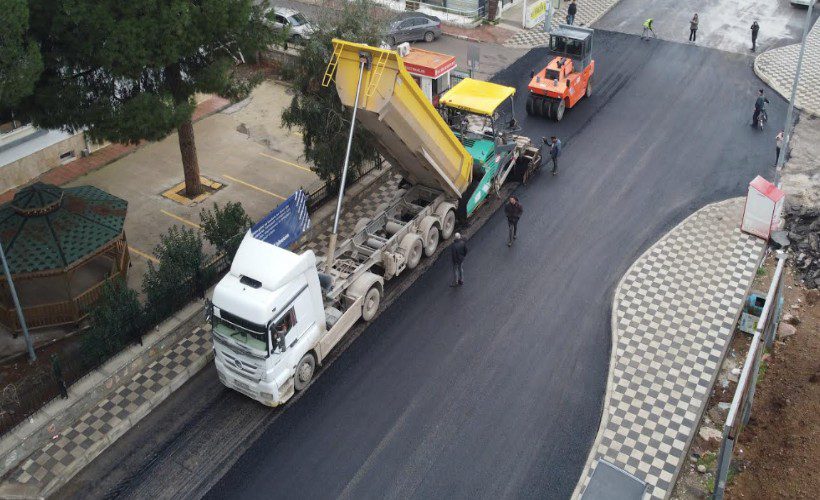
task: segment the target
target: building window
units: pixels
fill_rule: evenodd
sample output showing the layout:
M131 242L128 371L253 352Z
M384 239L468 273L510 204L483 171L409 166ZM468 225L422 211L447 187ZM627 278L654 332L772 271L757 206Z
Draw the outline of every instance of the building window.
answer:
M75 151L71 150L60 154L59 159L60 157L61 164L65 164L70 162L74 160L76 158Z

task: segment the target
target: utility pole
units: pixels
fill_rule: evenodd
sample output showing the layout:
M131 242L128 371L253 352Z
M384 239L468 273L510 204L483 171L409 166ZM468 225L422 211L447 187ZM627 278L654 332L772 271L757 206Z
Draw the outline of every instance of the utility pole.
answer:
M544 32L549 33L551 32L551 24L553 16L560 8L561 4L561 0L547 0L548 4L548 14L545 20L544 27ZM553 3L557 3L557 6L553 7Z
M1 241L0 244L0 258L13 300L17 314L23 333L30 362L36 361L36 356L23 313L13 282L6 258Z
M779 188L780 184L780 173L785 162L786 152L789 142L793 125L793 110L795 102L797 89L805 50L807 36L811 26L812 12L815 1L811 0L808 6L804 26L800 50L798 57L795 76L792 85L790 100L788 108L784 130L783 146L777 159L775 175L775 183Z
M359 53L360 71L352 114L351 124L343 166L341 182L338 196L333 228L330 238L328 252L326 258L325 268L328 273L332 267L335 257L335 251L337 242L338 228L344 193L348 168L349 158L351 150L362 83L364 71L371 69L372 55L368 52L363 51Z

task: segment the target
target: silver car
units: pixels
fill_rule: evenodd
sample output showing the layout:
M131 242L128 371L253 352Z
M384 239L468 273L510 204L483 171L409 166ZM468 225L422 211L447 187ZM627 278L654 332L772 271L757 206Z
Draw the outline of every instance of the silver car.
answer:
M306 40L310 39L316 29L310 24L302 13L293 9L282 7L276 7L272 9L274 13L274 18L272 21L272 25L275 30L283 31L287 29L288 37L288 41L297 44L301 44Z
M441 36L441 22L439 18L423 14L415 13L407 13L396 20L390 25L385 39L388 44L392 46L405 42L420 41L432 42Z

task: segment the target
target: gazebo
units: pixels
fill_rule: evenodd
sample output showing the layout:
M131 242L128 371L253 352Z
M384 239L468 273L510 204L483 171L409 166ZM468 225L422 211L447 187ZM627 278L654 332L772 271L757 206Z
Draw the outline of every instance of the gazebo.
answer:
M126 201L92 186L82 186L62 189L56 186L38 182L20 190L11 201L0 207L0 236L28 327L33 329L78 323L86 316L99 297L104 284L110 280L126 277L129 260L128 247L123 229L127 208ZM2 276L0 284L0 323L16 335L21 329L6 278Z

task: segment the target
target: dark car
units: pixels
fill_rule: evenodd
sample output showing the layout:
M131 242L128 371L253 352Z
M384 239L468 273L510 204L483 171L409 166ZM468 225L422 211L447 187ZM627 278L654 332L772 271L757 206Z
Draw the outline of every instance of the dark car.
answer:
M394 46L400 43L414 41L422 41L431 42L441 36L441 21L437 17L424 14L408 13L395 20L389 27L385 40L389 45Z

